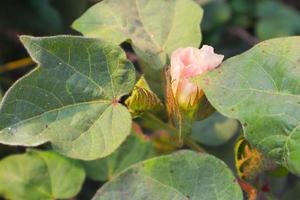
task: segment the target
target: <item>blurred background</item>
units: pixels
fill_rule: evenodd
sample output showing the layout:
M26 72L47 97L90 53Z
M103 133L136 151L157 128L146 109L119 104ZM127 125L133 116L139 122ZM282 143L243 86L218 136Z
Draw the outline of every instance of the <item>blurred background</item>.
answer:
M203 35L203 39L202 43L211 45L215 47L217 53L221 53L228 57L238 54L248 49L260 41L276 37L296 35L300 35L300 0L194 0L204 8L204 17L201 26ZM0 0L0 97L15 81L33 68L34 64L19 41L18 36L24 34L36 36L46 36L62 34L68 34L77 35L80 34L70 28L71 23L92 5L101 0ZM279 199L300 199L300 184L297 178L292 176L287 180L290 185L293 192L287 193L291 197L281 193L279 186L283 183L276 183L284 180L279 179L273 182L278 188L278 195L283 197ZM101 183L86 181L84 188L85 193L80 194L80 199L88 199L95 191ZM10 154L18 152L23 152L24 148L0 145L0 159ZM236 139L232 139L229 143L219 148L230 149L229 154L232 154L233 144ZM211 149L211 152L218 156L219 149ZM225 161L233 168L233 159Z

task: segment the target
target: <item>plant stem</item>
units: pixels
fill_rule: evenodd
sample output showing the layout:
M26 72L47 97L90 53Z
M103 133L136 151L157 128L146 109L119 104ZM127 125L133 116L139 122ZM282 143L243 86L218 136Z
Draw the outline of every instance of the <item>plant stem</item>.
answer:
M195 151L203 153L207 151L203 150L205 149L203 148L191 139L190 138L186 138L184 141L185 145L189 147L191 149Z
M142 115L142 118L146 121L147 127L151 129L162 129L168 132L173 136L178 137L178 130L170 125L164 122L151 113L147 112ZM183 143L191 149L198 152L205 152L205 150L199 145L191 139L189 138L185 138ZM148 125L147 123L151 122ZM177 143L180 144L180 142ZM183 145L178 145L181 146Z
M25 57L27 58L24 58L14 61L7 63L3 66L0 67L0 73L4 73L5 72L10 71L21 68L30 66L34 64L33 60L29 57Z
M162 129L167 131L173 136L177 136L177 132L179 132L173 127L172 127L168 124L164 122L151 113L147 112L142 115L142 117L143 119L151 123L151 125L146 126L152 129Z

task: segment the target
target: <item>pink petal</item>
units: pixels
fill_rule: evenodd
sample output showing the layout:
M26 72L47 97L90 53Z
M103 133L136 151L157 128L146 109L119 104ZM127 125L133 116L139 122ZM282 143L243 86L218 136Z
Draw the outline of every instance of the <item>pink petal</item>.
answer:
M207 45L203 45L202 49L192 48L194 47L180 48L175 50L171 56L171 66L170 70L172 90L174 95L178 98L178 100L184 102L185 101L189 102L196 98L197 94L197 86L192 83L189 78L196 76L214 69L219 65L220 65L224 57L224 56L219 54L215 54L213 47Z

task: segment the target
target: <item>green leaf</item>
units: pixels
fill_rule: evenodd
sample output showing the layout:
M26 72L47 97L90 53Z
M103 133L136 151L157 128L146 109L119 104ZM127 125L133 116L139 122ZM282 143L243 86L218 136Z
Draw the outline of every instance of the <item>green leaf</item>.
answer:
M233 200L244 199L240 188L232 173L222 161L208 154L200 154L190 151L185 150L170 155L154 158L137 164L129 168L106 184L98 191L93 199L96 200L116 199L129 200L138 200L142 199L153 200L161 199L184 200L188 199L193 200L213 200L218 199L227 200Z
M6 144L13 145L36 146L50 141L54 149L65 155L76 158L88 160L104 157L115 151L130 133L131 127L131 116L127 109L117 102L121 96L127 94L133 89L135 78L133 65L128 61L122 49L113 44L96 39L78 37L64 36L37 38L22 36L21 40L34 60L39 64L37 68L14 84L4 98L0 108L0 142Z
M196 3L191 0L138 0L105 0L95 5L73 23L73 28L88 36L98 37L119 44L125 41L130 41L136 53L146 65L155 69L159 69L163 68L167 60L167 55L172 53L176 49L180 47L193 46L198 47L201 41L200 24L203 12L201 8Z
M196 141L197 141L202 144L212 146L217 146L222 145L229 141L237 132L239 126L237 121L233 119L229 119L225 117L216 111L214 114L207 118L201 121L197 121L193 124L192 133L191 137Z
M155 156L155 151L151 143L151 142L142 139L138 136L132 133L127 139L116 151L107 157L91 161L82 162L86 170L88 177L94 180L101 181L105 181L113 176L131 165L144 160L151 157Z
M300 174L300 94L300 37L285 37L266 41L259 44L248 51L242 54L227 60L217 70L199 77L198 81L212 105L225 116L238 119L242 123L246 139L254 146L258 148L268 156L274 159L279 163L285 166L294 173Z
M45 151L31 150L24 154L22 154L9 156L0 161L0 196L10 199L19 200L38 200L43 199L47 200L60 199L68 199L73 197L79 192L84 181L85 175L83 168L78 161L71 160L56 153L51 151Z

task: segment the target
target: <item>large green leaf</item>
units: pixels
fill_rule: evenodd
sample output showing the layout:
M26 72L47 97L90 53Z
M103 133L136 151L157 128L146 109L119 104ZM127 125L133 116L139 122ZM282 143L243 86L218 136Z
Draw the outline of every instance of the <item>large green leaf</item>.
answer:
M131 126L131 116L127 109L117 102L121 96L130 92L134 86L135 76L133 65L128 61L122 49L113 44L96 39L66 36L36 38L24 36L21 40L33 58L40 66L13 85L4 98L0 108L0 142L5 144L16 145L35 146L49 141L57 151L71 157L89 160L106 156L114 151L125 139L130 134Z
M245 136L250 143L278 162L284 165L293 173L300 174L300 94L300 37L288 37L270 40L260 43L248 51L242 54L227 60L217 70L199 77L198 81L212 105L223 114L229 117L239 119L243 126Z
M91 161L86 161L82 162L82 163L86 170L88 177L94 180L100 181L104 181L111 178L117 173L118 173L131 165L144 160L148 158L153 157L155 153L153 146L150 141L146 141L132 133L127 139L116 151L107 157Z
M99 37L113 42L119 44L125 41L130 40L136 53L146 65L156 69L160 69L165 65L167 58L167 54L171 53L176 49L180 47L192 46L199 47L201 39L200 27L200 23L203 11L196 3L191 0L104 0L91 8L81 17L73 23L73 27L82 33L87 36Z
M188 199L193 200L213 200L217 199L228 200L236 200L243 199L243 196L238 184L231 172L222 161L208 154L201 154L185 150L169 155L155 158L136 164L125 171L118 176L114 178L100 189L95 196L93 200L109 200L113 199L132 200L138 200L142 199L153 200L162 199L166 200L170 199L175 200L184 200Z
M10 199L17 200L37 200L44 199L42 200L65 199L70 198L76 195L80 190L85 177L84 171L81 165L76 161L69 159L51 151L45 151L29 150L27 153L23 154L9 156L0 161L0 196Z

